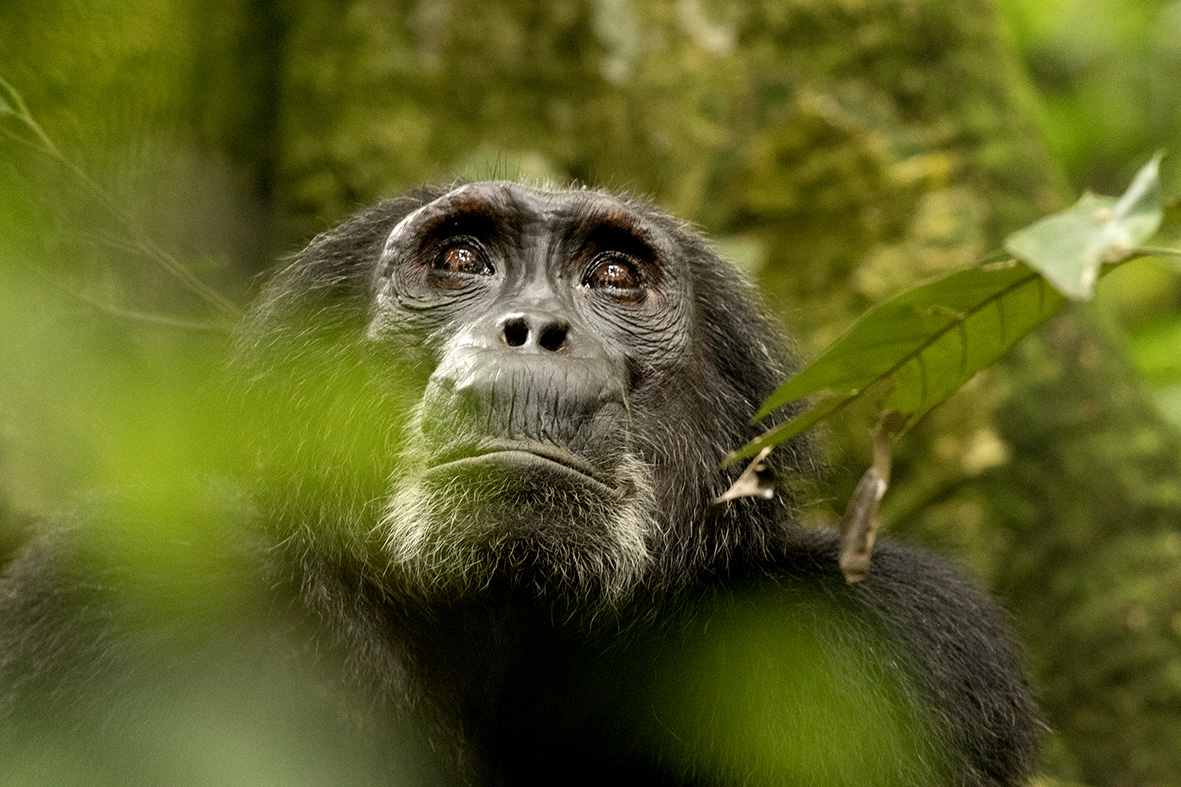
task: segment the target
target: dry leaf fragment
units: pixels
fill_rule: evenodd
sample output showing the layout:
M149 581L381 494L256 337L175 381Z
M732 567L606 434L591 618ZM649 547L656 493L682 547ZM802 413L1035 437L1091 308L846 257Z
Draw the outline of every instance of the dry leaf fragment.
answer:
M892 445L910 420L910 414L886 411L870 431L874 463L864 473L853 493L841 523L839 565L846 582L851 584L861 581L868 575L872 550L879 523L879 508L889 483L892 461Z

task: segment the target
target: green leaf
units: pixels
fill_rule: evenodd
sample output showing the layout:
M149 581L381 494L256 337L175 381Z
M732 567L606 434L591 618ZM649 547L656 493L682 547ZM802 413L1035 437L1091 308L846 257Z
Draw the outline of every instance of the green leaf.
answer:
M822 394L809 409L768 431L728 457L731 462L756 455L761 449L783 442L870 392L879 390L885 399L883 407L909 416L912 424L946 399L980 370L994 363L1018 341L1063 306L1064 298L1046 285L1044 278L1021 263L1011 262L957 271L902 293L866 313L824 353L781 386L757 412L758 420L785 404L815 393Z
M1158 152L1136 175L1126 192L1119 199L1086 194L1071 208L1043 219L1010 235L1003 244L1006 250L1042 274L1066 297L1077 300L1090 300L1103 263L1120 261L1133 254L1134 247L1150 238L1160 227L1163 217L1158 166L1164 154Z

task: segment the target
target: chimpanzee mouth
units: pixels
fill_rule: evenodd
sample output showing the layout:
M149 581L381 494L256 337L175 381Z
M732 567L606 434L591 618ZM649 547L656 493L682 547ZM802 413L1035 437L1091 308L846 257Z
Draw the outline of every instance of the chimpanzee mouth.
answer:
M427 472L431 473L445 468L482 463L498 463L518 466L523 469L536 468L551 470L578 478L584 483L588 482L613 495L621 494L619 487L585 459L554 445L531 441L498 439L479 443L455 446L443 452L428 464Z

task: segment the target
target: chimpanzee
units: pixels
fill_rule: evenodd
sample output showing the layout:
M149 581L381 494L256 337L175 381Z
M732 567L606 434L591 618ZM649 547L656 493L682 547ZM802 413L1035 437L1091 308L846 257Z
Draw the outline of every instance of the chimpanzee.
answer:
M934 556L899 543L879 542L868 580L847 585L838 568L836 535L797 524L790 493L709 508L737 474L719 467L726 453L759 433L750 416L790 370L791 360L772 321L759 310L753 288L691 228L641 200L593 189L484 182L420 190L376 204L322 234L268 282L236 344L234 399L248 414L254 459L248 495L228 507L240 518L246 566L264 589L245 629L273 629L274 651L318 664L332 708L356 722L356 732L404 754L398 736L420 736L435 779L468 784L590 783L614 779L661 785L1017 785L1033 767L1038 723L1008 631L992 604ZM63 714L71 683L136 672L137 655L117 646L120 616L63 583L44 547L29 549L1 586L0 672L12 700L49 695ZM812 471L808 444L799 440L779 448L768 460L783 479ZM139 580L125 575L94 587Z

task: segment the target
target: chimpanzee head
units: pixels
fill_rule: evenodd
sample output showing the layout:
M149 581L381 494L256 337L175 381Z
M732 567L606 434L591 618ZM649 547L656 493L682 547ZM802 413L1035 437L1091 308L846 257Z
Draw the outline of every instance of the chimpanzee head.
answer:
M718 470L724 455L756 434L749 417L786 372L777 331L758 311L751 286L692 230L647 204L598 190L541 188L508 182L481 182L446 190L423 190L375 205L318 237L267 286L240 345L252 388L269 421L263 464L270 476L270 516L285 538L348 558L392 593L428 597L505 589L606 600L618 598L645 582L671 582L736 551L760 553L783 535L784 502L742 502L742 515L705 516L710 501L729 486L735 473ZM796 466L801 452L789 446L780 462Z

